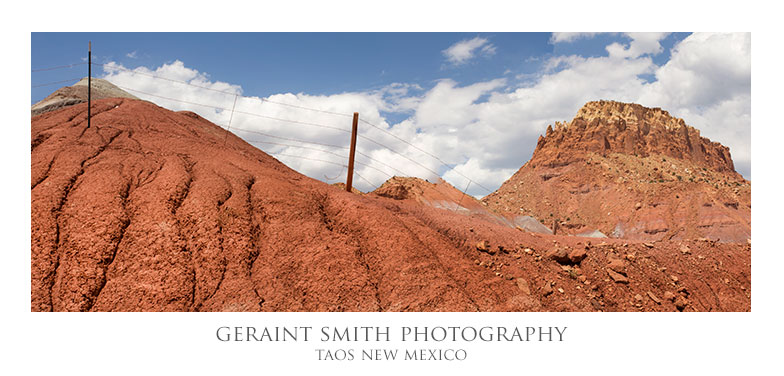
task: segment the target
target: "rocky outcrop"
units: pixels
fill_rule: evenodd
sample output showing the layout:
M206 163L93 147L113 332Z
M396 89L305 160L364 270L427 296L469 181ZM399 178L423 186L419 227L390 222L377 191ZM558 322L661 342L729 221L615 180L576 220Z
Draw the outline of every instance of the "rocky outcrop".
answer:
M588 153L595 153L603 155L618 153L643 157L658 155L688 161L699 167L709 168L721 172L736 174L730 154L729 148L700 136L700 131L685 124L683 119L673 117L666 111L659 108L647 108L638 104L609 101L595 101L586 103L571 122L556 122L555 127L549 126L545 136L539 138L536 149L530 162L531 166L557 166L584 160Z
M699 131L661 109L610 101L588 102L570 122L548 127L546 135L540 137L532 158L497 190L482 200L490 209L509 217L528 215L558 228L558 234L605 234L617 238L647 240L708 238L721 241L746 242L750 236L751 186L734 168L728 147L701 137Z

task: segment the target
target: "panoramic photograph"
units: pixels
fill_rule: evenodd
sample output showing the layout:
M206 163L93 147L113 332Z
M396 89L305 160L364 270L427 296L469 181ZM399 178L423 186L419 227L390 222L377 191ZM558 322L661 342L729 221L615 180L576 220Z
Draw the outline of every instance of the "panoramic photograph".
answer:
M65 33L35 32L31 33L30 311L325 312L751 312L751 34L686 32L615 33Z

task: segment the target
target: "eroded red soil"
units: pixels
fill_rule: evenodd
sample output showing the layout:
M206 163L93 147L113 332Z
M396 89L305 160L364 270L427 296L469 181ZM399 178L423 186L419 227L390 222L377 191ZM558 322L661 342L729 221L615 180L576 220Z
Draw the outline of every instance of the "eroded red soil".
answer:
M31 137L31 310L36 311L477 311L711 310L750 311L750 245L702 241L641 243L614 240L588 245L588 239L525 233L475 216L376 195L356 195L298 174L265 153L192 113L170 111L147 102L129 99L106 99L94 102L92 128L86 129L86 103L33 117Z

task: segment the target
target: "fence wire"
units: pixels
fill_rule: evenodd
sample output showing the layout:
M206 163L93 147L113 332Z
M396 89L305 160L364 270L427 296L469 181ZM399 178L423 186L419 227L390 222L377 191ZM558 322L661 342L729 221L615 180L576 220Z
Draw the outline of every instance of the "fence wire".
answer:
M102 67L106 70L119 70L128 72L134 75L146 76L151 78L189 86L233 96L235 96L235 108L237 98L243 98L259 100L262 104L266 103L314 112L344 117L353 117L353 114L326 110L270 100L265 98L245 96L236 91L222 90L181 80L174 79L123 67L118 65L111 64L91 63L93 65ZM269 120L328 129L351 134L351 130L334 125L281 118L209 104L183 100L155 94L124 86L116 85L121 89L174 102L231 112L233 117L235 113ZM437 156L400 137L384 128L360 118L359 121L389 136L438 162L442 166L454 171L469 182L466 188L473 184L489 192L493 191L464 174ZM256 134L266 137L295 142L345 150L350 149L345 146L335 145L274 135L254 130L235 127L231 130ZM359 133L358 137L389 151L409 161L423 169L435 175L440 176L438 172L401 152L377 140ZM307 146L286 144L259 140L245 140L252 144L261 144L304 149L337 156L344 160L347 156L335 153L331 151ZM356 149L355 153L371 162L394 171L402 176L408 176L405 172ZM332 161L282 153L269 153L274 155L326 163L348 168L346 165ZM31 72L39 72L70 68L87 64L87 61L65 65L34 69ZM81 80L81 77L65 80L33 85L32 88L36 88ZM388 177L393 177L389 173L367 163L356 161L358 165L373 169ZM356 175L371 187L379 188L354 170Z

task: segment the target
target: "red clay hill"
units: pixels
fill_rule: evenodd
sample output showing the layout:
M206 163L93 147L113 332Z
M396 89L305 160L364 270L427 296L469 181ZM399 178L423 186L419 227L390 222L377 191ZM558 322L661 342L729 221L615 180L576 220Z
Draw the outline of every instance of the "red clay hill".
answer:
M574 237L531 234L478 217L375 194L357 195L304 176L223 129L190 112L173 112L148 102L121 97L94 101L92 127L86 128L87 104L80 103L31 118L31 311L599 311L750 311L750 245L700 241L646 243L611 239L601 242Z
M750 183L735 171L728 147L701 137L699 131L661 109L611 101L588 102L570 123L558 123L548 128L545 137L540 137L532 158L496 191L483 199L489 208L505 215L531 215L551 226L556 221L562 234L579 234L597 230L611 237L641 240L676 240L706 238L723 242L747 242L751 233L750 219L751 215Z

